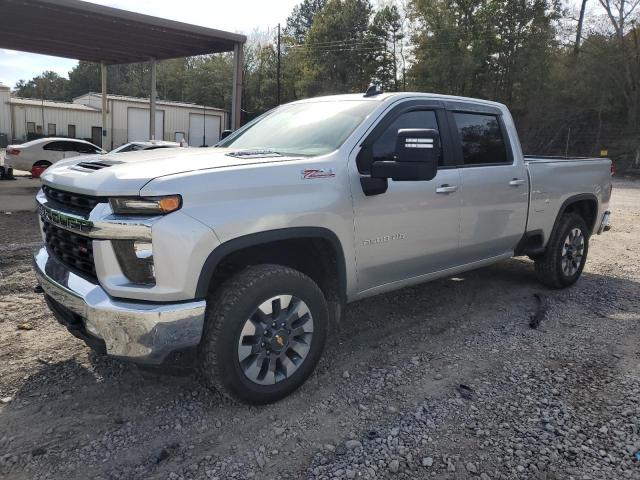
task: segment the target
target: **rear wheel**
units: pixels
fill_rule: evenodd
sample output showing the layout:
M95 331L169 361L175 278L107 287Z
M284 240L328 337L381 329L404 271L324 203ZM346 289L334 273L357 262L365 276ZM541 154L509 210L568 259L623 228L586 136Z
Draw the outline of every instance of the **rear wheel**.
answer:
M299 387L313 371L323 350L328 328L328 313L326 301L319 287L307 276L298 271L279 265L256 265L248 268L229 279L214 292L207 301L208 305L199 361L200 371L205 383L233 399L256 404L268 403L281 399Z
M589 233L585 220L579 215L575 213L568 213L561 216L557 226L550 239L545 253L535 260L535 269L539 280L544 284L552 288L563 288L573 285L580 277L586 261L588 251Z

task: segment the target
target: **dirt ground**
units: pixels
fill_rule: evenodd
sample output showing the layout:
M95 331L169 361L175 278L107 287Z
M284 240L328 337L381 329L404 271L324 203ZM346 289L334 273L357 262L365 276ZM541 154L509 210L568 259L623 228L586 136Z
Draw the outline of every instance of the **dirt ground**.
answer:
M96 355L55 322L35 288L30 259L40 240L35 215L29 212L0 213L0 478L7 479L321 478L556 479L640 479L640 286L640 180L616 180L612 202L612 231L592 239L584 276L574 287L561 291L548 290L536 282L530 260L517 258L465 274L350 304L340 330L333 334L318 370L299 391L277 404L258 408L228 403L199 385L195 378L157 375ZM539 306L534 294L540 294L545 314L538 329L531 329L528 322Z

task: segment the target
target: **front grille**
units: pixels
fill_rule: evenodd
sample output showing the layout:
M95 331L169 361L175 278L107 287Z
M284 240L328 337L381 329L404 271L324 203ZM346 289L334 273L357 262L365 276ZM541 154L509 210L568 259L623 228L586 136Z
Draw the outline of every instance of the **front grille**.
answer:
M45 242L50 253L56 257L64 264L72 269L88 276L97 283L95 265L93 254L92 241L90 238L68 231L53 224L43 219L43 230L45 237Z
M88 214L99 203L104 203L108 200L104 198L85 195L55 189L45 185L43 187L43 191L48 200L72 210L77 213Z

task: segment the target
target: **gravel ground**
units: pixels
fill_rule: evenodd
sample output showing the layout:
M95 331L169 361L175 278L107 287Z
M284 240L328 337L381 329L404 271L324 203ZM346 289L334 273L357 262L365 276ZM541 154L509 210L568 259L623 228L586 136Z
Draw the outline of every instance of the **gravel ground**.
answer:
M0 479L81 479L376 478L500 479L640 479L640 311L640 181L616 180L612 205L613 230L592 240L587 267L577 286L563 291L549 291L535 282L531 261L515 259L472 272L351 304L339 332L334 333L318 370L298 392L274 405L259 408L230 404L200 386L194 378L155 375L94 354L53 321L40 295L32 292L35 281L30 268L30 255L39 241L34 214L0 215ZM545 312L537 330L528 325L540 305Z

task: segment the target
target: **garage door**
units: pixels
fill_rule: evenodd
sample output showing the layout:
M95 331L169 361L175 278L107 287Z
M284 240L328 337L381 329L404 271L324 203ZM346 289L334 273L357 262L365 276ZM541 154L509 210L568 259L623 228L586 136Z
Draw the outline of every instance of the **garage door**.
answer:
M127 117L127 123L128 141L146 141L150 140L149 118L150 113L149 109L133 108L128 108ZM164 111L156 110L155 126L156 130L155 139L162 140L164 136Z
M190 114L189 119L189 135L188 142L190 147L212 146L218 142L220 131L220 117L218 116L209 115L205 116L200 114Z

